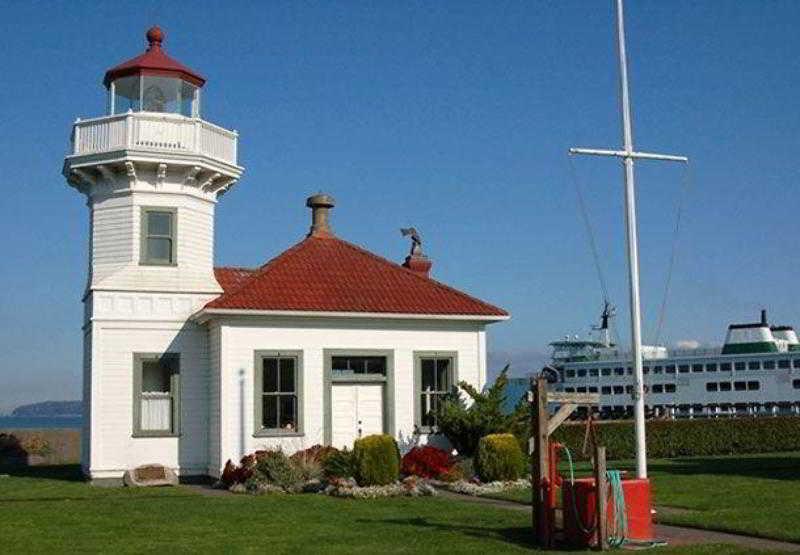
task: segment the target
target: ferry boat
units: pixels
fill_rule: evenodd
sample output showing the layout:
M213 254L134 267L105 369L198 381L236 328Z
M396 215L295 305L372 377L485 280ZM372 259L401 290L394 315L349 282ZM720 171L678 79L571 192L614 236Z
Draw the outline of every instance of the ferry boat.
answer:
M706 418L738 416L800 415L800 342L793 327L786 325L769 325L766 311L762 309L760 322L729 325L724 345L720 348L669 349L663 346L642 346L646 412L649 418ZM556 390L567 392L600 393L599 414L601 418L630 418L633 413L633 381L630 352L620 351L612 340L609 324L614 311L606 302L600 326L594 327L589 340L581 340L576 337L553 342L552 365L557 379Z

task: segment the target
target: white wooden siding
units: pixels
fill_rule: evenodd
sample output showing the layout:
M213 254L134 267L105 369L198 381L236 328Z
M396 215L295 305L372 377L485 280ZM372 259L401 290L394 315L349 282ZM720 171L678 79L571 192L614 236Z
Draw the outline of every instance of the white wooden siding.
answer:
M259 449L280 447L288 452L323 443L324 427L323 386L323 350L328 349L373 349L394 351L394 367L394 420L398 440L404 447L414 441L425 442L427 438L414 438L414 351L456 351L458 355L458 378L481 388L485 374L485 338L482 324L463 322L394 321L384 320L357 321L342 319L261 318L248 321L226 321L221 323L220 414L220 446L219 469L229 459L236 461L244 455ZM254 355L255 350L303 350L303 389L302 396L304 433L302 437L274 438L254 437L254 409L253 405Z

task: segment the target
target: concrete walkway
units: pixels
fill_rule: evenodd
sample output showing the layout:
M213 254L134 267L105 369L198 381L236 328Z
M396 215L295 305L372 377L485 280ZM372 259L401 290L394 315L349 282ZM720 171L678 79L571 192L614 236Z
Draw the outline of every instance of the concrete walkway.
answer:
M800 553L800 544L760 538L732 533L720 532L688 527L662 524L655 524L657 539L665 541L672 546L707 544L729 544L761 551L788 552ZM439 489L440 497L466 502L530 513L531 508L527 505L510 501L464 495ZM637 547L630 546L625 549L638 549Z

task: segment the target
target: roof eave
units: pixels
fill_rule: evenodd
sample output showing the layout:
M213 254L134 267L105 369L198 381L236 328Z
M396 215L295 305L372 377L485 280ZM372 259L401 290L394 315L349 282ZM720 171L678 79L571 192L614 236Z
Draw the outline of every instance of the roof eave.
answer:
M371 312L316 311L281 310L232 309L218 308L202 308L191 317L199 323L204 323L216 318L231 316L270 317L336 318L371 319L422 320L455 321L464 321L481 322L486 324L509 320L510 315L439 314L397 313Z

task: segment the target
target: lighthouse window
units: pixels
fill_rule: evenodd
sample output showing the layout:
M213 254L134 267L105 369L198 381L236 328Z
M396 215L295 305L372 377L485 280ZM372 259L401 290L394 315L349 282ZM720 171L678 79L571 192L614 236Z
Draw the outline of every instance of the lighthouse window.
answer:
M148 265L174 265L176 261L176 208L142 208L141 251L141 264Z
M731 371L731 363L721 363L720 366L720 371Z
M778 363L778 368L783 369L788 369L790 366L790 361L785 359L783 360L779 360Z
M611 394L612 390L613 389L609 386L603 386L601 389L601 393L605 395L607 395ZM799 383L800 381L800 380L798 381Z
M735 391L744 391L747 389L746 384L746 382L742 381L737 381L735 382L734 383L734 387Z
M730 382L720 382L719 387L720 391L731 391L732 387Z
M652 392L655 393L663 393L663 384L654 384L652 387Z
M716 372L717 370L717 364L715 363L710 363L706 364L706 371L709 372Z
M699 372L703 372L703 364L693 364L692 367L692 372L698 373Z
M750 391L755 391L760 390L760 382L758 381L748 381L747 384L747 390Z
M610 376L611 374L611 369L609 368L603 368L601 371L602 376Z
M675 374L676 370L676 369L675 365L669 365L665 366L665 372L668 374Z
M714 392L718 391L719 388L717 383L715 382L709 382L707 383L706 384L706 391L710 392Z
M761 367L760 361L750 361L748 364L748 369L751 370L759 370Z
M674 384L665 384L665 392L670 393L674 393L676 390L676 385Z
M734 366L735 370L740 371L745 370L746 368L746 363L742 361L738 362L735 362Z
M775 361L773 360L765 360L763 363L763 369L767 370L771 370L775 368Z
M688 373L689 371L689 365L679 365L678 369L679 371L679 373Z

